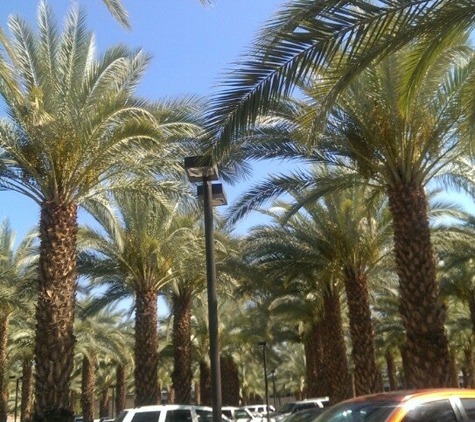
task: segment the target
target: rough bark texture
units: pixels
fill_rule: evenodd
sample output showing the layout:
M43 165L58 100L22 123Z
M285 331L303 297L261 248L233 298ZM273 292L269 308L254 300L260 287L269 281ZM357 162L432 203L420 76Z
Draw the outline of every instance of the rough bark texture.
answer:
M387 373L390 391L394 391L397 390L397 384L396 373L395 360L393 355L390 350L386 350L385 355L386 364L387 368Z
M200 372L200 381L201 405L210 406L212 405L211 384L211 373L210 368L208 364L205 360L200 360L199 364Z
M7 420L8 406L8 378L9 377L5 376L7 368L6 364L7 360L7 347L9 318L9 314L7 313L4 314L0 313L0 422L4 422Z
M436 268L427 215L427 200L423 186L408 182L388 189L389 204L393 219L396 268L399 279L400 297L400 310L402 321L406 331L406 348L408 363L410 367L409 382L413 388L453 386L448 343L444 325L447 310L440 299L439 288L436 278Z
M33 401L32 403L33 391L33 364L31 359L25 359L22 363L22 376L21 399L21 403L20 422L30 422L32 415L32 409Z
M109 393L109 389L110 388L107 387L103 388L100 394L99 407L99 418L107 417L112 415L110 411L111 399Z
M239 378L238 369L232 357L230 356L221 356L220 361L221 376L222 392L222 404L225 406L239 406L239 389L240 385Z
M112 416L116 416L119 412L125 408L126 404L126 375L124 366L118 363L116 370L116 387L115 408Z
M188 295L173 295L173 343L174 369L172 373L172 379L176 402L182 404L191 404L191 385L193 376L191 365L191 297Z
M83 356L82 367L82 378L81 382L82 386L81 393L81 404L83 420L85 422L93 422L94 418L94 398L95 376L94 355L92 352L90 356Z
M475 388L475 366L473 354L473 349L472 345L467 345L464 349L464 388Z
M340 299L337 292L327 289L324 295L324 317L322 323L323 328L322 333L323 335L325 367L327 370L326 377L329 388L328 394L333 405L352 396L352 385L348 370L345 341L342 322Z
M344 272L345 287L347 300L351 340L352 344L352 357L354 365L354 374L355 393L357 396L374 393L382 391L382 380L376 363L375 338L372 322L368 288L367 277L362 271L351 268L346 268Z
M136 406L156 404L160 402L160 393L158 385L158 364L159 360L158 345L158 328L157 305L157 292L154 290L139 290L136 294L135 359L135 374Z
M38 271L38 293L36 319L35 368L35 422L65 422L72 421L74 416L71 407L69 395L71 374L73 369L75 338L73 332L75 296L77 284L77 221L77 208L75 204L66 205L57 200L57 202L49 201L42 204L40 223L40 253Z
M321 331L322 329L320 323L313 323L304 339L304 347L306 358L306 380L307 384L306 397L319 397L327 395L328 391L328 387L326 384L324 361L324 354Z

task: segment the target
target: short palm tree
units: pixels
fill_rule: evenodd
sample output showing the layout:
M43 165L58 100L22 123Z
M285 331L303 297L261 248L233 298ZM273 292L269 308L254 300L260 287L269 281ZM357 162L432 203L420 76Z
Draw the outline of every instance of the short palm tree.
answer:
M0 38L3 57L0 72L0 94L9 117L0 121L0 135L2 150L0 158L0 186L17 191L32 199L40 208L39 234L40 246L38 285L36 364L36 417L43 420L56 415L66 420L72 417L69 400L69 382L73 367L74 343L73 325L75 296L77 280L76 259L77 212L80 205L100 209L106 202L98 196L115 186L132 189L137 180L133 175L150 173L162 168L159 161L167 156L165 150L149 159L149 150L177 130L173 125L162 131L144 101L133 97L133 92L150 59L142 50L133 51L123 46L112 48L96 59L94 37L85 26L85 12L77 8L71 9L61 33L50 8L42 1L38 9L38 33L19 17L10 17L11 40L2 31Z

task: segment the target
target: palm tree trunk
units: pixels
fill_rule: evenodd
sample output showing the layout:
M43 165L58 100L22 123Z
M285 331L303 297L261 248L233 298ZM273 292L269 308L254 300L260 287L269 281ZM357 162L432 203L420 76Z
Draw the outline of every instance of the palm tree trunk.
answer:
M473 345L467 345L464 349L464 360L465 360L464 364L466 377L464 380L464 388L475 388L475 367L473 355Z
M436 267L427 214L427 201L423 185L408 182L387 188L390 209L393 217L396 268L399 279L400 296L400 310L402 321L406 331L406 346L410 368L409 381L414 388L441 387L452 385L448 342L444 325L447 310L440 299L439 288L436 279Z
M115 410L115 414L110 416L116 416L119 412L125 408L126 404L126 377L124 365L118 364L116 368L116 387Z
M304 347L306 358L306 382L307 386L306 397L315 397L324 396L328 393L328 388L325 383L326 380L324 375L325 371L324 366L324 353L322 341L321 324L316 322L311 325L309 332L304 339Z
M193 374L192 375L191 360L191 298L188 294L177 295L173 294L173 345L174 367L172 374L172 380L175 393L176 402L182 404L191 404L191 386Z
M221 356L220 362L221 370L222 394L222 404L226 406L239 406L239 376L237 367L232 357L233 356L228 356L224 355L226 356Z
M208 406L212 406L211 383L211 373L210 368L207 362L203 359L199 361L200 375L200 384L201 400L200 404Z
M357 396L374 393L382 391L382 380L376 363L375 338L372 321L368 288L367 277L362 271L347 267L344 271L344 276L345 286L348 308L350 332L352 347L352 357L354 365L354 373L355 393Z
M7 420L8 406L8 378L5 374L7 373L7 344L8 338L9 312L5 312L0 315L0 421L3 422Z
M158 361L159 363L158 343L157 291L152 290L145 291L138 289L136 295L135 358L135 370L134 375L136 395L136 406L150 405L159 403L160 399L160 393L158 385Z
M92 351L90 356L84 355L82 365L82 375L81 404L83 419L84 422L93 422L94 418L94 395L95 379L94 354Z
M20 422L30 422L32 414L33 382L33 363L31 359L24 359L22 363L22 376L21 399L21 412Z
M63 422L72 421L74 416L70 402L70 382L74 361L74 351L75 337L73 332L75 297L77 285L77 272L76 268L77 256L77 206L73 204L65 204L59 202L49 201L42 204L40 223L40 253L38 269L38 293L36 317L35 370L36 379L35 388L35 422Z
M389 386L390 391L393 391L397 390L396 370L394 357L390 349L387 349L385 353L385 357L387 369L388 378Z
M329 388L329 395L333 405L350 397L352 392L350 375L349 376L344 335L342 322L340 298L338 292L328 287L324 293L323 299L324 301L324 317L322 322L323 330L323 334L325 366L327 370L326 377Z
M110 413L110 407L111 399L109 393L109 387L107 386L102 389L102 390L100 394L99 407L99 418L107 417L108 416L112 416Z

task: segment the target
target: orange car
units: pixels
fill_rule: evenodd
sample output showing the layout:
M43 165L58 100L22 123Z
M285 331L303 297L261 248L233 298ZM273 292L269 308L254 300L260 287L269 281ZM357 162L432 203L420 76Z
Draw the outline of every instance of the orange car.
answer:
M405 391L398 391L359 397L336 404L313 421L315 422L462 422L475 421L475 390L465 389L427 389L429 390Z

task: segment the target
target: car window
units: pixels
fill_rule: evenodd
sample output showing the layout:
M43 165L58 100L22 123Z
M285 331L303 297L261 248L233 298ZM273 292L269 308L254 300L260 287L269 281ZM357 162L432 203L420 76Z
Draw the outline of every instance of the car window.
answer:
M191 410L187 409L176 409L174 410L168 410L166 414L166 417L165 422L192 422Z
M392 402L387 402L381 401L379 402L343 403L336 405L320 415L317 420L319 422L378 422L385 421L394 410L396 406L396 404Z
M292 412L296 412L301 410L310 408L317 407L317 403L313 402L308 402L306 403L296 404Z
M468 419L470 422L474 422L475 420L475 399L463 399L462 397L461 401L467 415Z
M224 410L222 408L222 413L226 416L230 418L234 418L233 417L231 410L226 410L228 409ZM238 417L237 415L237 411L236 413L236 417ZM198 414L198 411L197 412Z
M133 417L132 418L131 422L158 422L159 420L160 415L160 411L148 411L144 412L141 412L135 413Z
M250 417L250 416L246 411L242 409L239 409L235 411L235 418L237 419L244 418L249 419Z
M409 411L404 418L402 422L431 422L435 421L440 422L457 422L457 419L451 404L448 400L441 400L435 402L427 403L419 405Z

